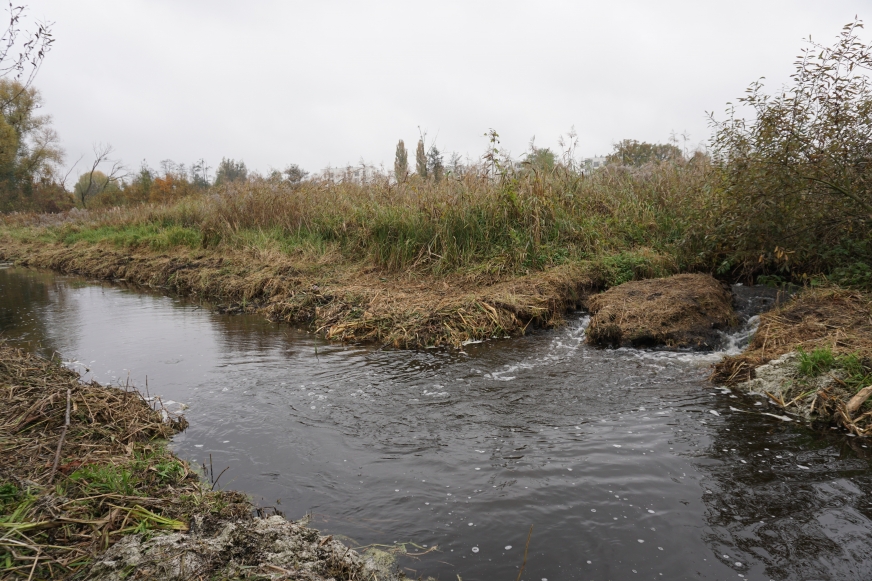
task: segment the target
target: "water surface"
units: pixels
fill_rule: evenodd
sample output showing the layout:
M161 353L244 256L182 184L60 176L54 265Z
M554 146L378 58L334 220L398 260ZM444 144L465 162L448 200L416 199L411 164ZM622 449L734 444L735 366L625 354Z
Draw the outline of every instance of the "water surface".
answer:
M524 580L717 579L872 579L872 502L868 449L864 442L818 433L759 414L768 405L707 384L708 365L720 355L595 349L583 344L585 317L579 314L560 330L466 346L463 352L439 350L399 351L330 344L308 334L252 316L218 315L203 306L180 299L31 270L1 269L0 274L0 333L9 341L50 356L56 354L87 378L114 384L130 382L175 409L185 403L191 427L174 439L175 451L197 464L212 458L215 474L229 466L219 484L248 492L260 506L273 506L294 519L309 513L322 532L343 535L353 546L410 542L436 551L400 559L408 575L468 580L516 579L529 529L533 526Z

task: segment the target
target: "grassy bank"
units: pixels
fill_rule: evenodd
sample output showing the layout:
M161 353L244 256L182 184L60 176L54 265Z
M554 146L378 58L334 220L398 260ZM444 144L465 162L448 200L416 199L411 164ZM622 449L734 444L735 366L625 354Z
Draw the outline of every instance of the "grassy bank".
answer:
M280 516L254 518L255 509L242 493L216 490L167 448L167 438L186 426L185 419L149 405L137 391L82 383L78 375L63 366L0 344L0 579L224 579L229 578L278 579L397 580L397 574L386 564L376 563L302 523L289 522Z
M650 167L648 173L612 172L595 178L556 170L546 176L531 171L497 183L477 173L439 182L414 180L399 186L386 180L366 184L309 182L294 187L264 180L229 187L221 194L186 198L169 205L147 205L51 217L18 215L5 217L0 232L0 259L106 279L119 279L200 297L235 310L260 310L272 319L305 325L331 339L369 341L400 346L460 345L463 341L518 334L530 327L559 325L566 310L578 306L591 290L637 278L657 276L700 267L683 248L707 168L688 163Z
M807 289L775 309L761 315L758 329L744 353L726 358L715 365L712 380L721 385L740 385L764 395L772 402L788 412L826 423L840 425L855 435L872 436L872 341L872 298L869 294L840 288Z
M375 174L365 183L315 179L295 184L261 177L213 188L207 194L189 195L172 201L49 215L13 214L0 218L0 259L103 279L118 279L199 297L231 310L261 311L272 319L303 325L329 338L410 347L461 344L465 341L522 334L529 327L559 325L566 310L579 305L592 290L611 287L629 280L687 272L708 272L729 280L822 281L828 277L861 287L871 284L867 270L869 232L848 220L836 227L796 210L789 220L822 230L822 235L781 237L783 225L769 233L742 234L744 226L758 218L742 214L743 202L731 192L727 172L703 155L634 167L612 166L587 174L559 164L547 170L515 165L495 175L485 167L468 167L463 175L434 180L411 177L402 184Z
M162 413L149 406L135 390L127 391L79 382L79 375L58 365L0 344L0 537L0 569L4 578L40 579L69 577L88 568L95 555L128 534L162 530L185 531L194 514L228 517L245 516L252 510L246 498L238 493L211 491L185 462L179 460L165 447L169 436L186 425L182 417L163 418Z
M273 319L306 325L332 339L371 341L407 347L461 343L467 340L519 334L529 327L558 325L566 309L577 306L591 290L630 280L703 267L688 237L701 216L710 166L703 161L662 164L635 171L615 169L588 177L559 167L550 172L519 171L495 180L478 170L438 182L413 179L400 185L379 177L366 184L312 181L294 185L262 179L228 186L217 194L190 196L165 205L144 205L50 216L9 215L0 224L0 259L106 279L117 278L197 296L236 310L260 310Z
M494 276L544 269L568 263L614 256L630 264L645 262L638 252L671 256L681 269L696 266L698 250L687 238L692 228L699 226L708 206L712 168L705 158L688 162L663 163L639 169L613 168L588 176L559 166L547 172L517 170L493 179L481 168L469 168L462 177L447 177L438 182L414 177L399 185L386 176L375 176L365 183L314 180L295 185L261 178L213 189L208 195L191 195L163 205L149 204L89 212L87 217L48 224L34 230L32 216L5 217L4 232L19 237L66 244L103 242L121 248L147 248L159 252L179 248L230 251L255 249L295 257L310 263L325 259L364 263L392 272L412 271L437 275L459 273Z

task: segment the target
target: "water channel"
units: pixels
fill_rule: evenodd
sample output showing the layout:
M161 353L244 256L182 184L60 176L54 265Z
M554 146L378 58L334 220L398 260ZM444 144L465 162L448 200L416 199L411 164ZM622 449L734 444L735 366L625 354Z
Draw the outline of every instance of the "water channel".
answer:
M132 384L162 398L169 409L183 408L191 426L172 443L178 455L199 464L211 456L215 472L229 467L218 484L247 492L259 506L278 508L290 519L311 515L313 527L340 536L352 546L413 542L431 552L398 560L410 577L429 575L442 580L515 580L529 531L533 527L523 579L535 581L653 579L872 579L872 471L866 442L818 432L759 414L769 405L707 384L708 366L721 355L592 348L583 343L586 318L579 312L562 329L468 345L462 351L433 349L414 352L331 344L304 332L248 315L220 315L193 301L34 270L0 268L0 337L48 356L55 354L86 378L109 384Z

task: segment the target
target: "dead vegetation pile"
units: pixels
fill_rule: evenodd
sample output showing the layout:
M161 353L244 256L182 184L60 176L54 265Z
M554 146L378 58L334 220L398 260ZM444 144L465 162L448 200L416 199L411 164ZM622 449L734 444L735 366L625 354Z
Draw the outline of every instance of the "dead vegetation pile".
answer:
M370 581L369 567L359 555L305 527L279 519L253 518L254 508L242 493L215 490L166 448L166 438L186 426L184 419L152 407L137 391L82 383L77 374L55 363L0 344L0 575L3 579L242 578L356 579ZM174 562L167 552L167 546L187 547ZM175 578L170 575L172 563L188 563ZM113 559L123 552L123 565L115 568ZM105 550L120 543L119 549L101 556ZM378 579L391 579L379 568Z
M163 415L143 401L138 391L107 388L95 383L80 383L78 374L52 362L0 344L0 433L3 437L0 452L0 474L47 485L52 483L56 474L65 475L90 462L128 456L132 444L164 439L187 425L183 416L164 421Z
M587 332L588 341L596 345L616 347L644 347L661 346L710 350L717 346L721 337L719 331L735 326L738 322L732 306L732 294L728 287L706 274L683 274L671 277L627 282L591 298L587 303L592 316Z
M163 529L182 530L187 526L180 518L188 511L184 501L197 499L219 510L237 502L248 513L248 505L239 495L205 492L186 464L176 460L163 444L166 438L186 425L183 417L168 417L149 406L135 390L128 391L80 382L78 374L53 363L0 344L0 562L9 578L66 578L84 569L95 554L131 532Z
M158 288L206 300L229 312L260 312L273 320L303 325L332 340L372 342L406 348L444 345L457 347L465 341L520 335L529 327L551 327L561 323L567 310L579 307L590 291L598 286L597 275L580 265L565 265L539 273L506 279L466 274L439 277L414 273L396 274L360 264L348 264L329 256L320 263L299 264L286 255L255 250L218 255L181 250L168 254L134 250L122 251L82 242L72 246L27 244L5 239L0 246L0 260L108 280L121 280L145 287Z
M872 297L861 292L838 288L806 289L780 307L761 315L758 329L745 352L725 358L714 366L711 380L722 385L739 386L765 394L775 403L787 411L841 425L856 435L872 435L872 410L866 399L872 394L872 321Z

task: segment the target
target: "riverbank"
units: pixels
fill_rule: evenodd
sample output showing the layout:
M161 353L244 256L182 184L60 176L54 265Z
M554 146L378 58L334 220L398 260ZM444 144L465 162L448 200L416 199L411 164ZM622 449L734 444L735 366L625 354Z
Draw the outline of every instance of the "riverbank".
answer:
M167 412L158 401L150 402L134 389L122 389L81 382L78 374L54 363L0 343L0 569L8 579L184 579L195 573L203 578L294 578L311 580L393 578L387 569L301 523L287 522L283 517L255 518L252 504L239 492L218 490L167 448L167 438L187 425L184 417ZM209 475L216 484L221 475Z
M699 222L708 214L700 209L716 195L708 185L714 170L704 158L687 161L611 170L588 175L567 171L540 172L521 171L496 178L482 167L439 181L412 179L400 184L380 175L364 183L308 180L296 185L259 178L164 201L102 208L93 199L91 207L58 214L12 214L0 216L0 260L109 280L117 279L196 297L229 311L258 311L272 319L301 325L329 339L413 348L443 345L458 347L465 342L522 334L529 328L559 326L567 309L578 307L590 292L634 279L713 269L696 233L710 230Z
M758 328L746 350L738 355L726 357L714 366L711 380L717 384L729 386L764 397L786 412L825 425L837 425L858 436L872 436L872 348L872 295L835 287L804 290L773 310L761 314Z
M143 287L159 289L206 301L222 311L261 313L269 319L300 325L331 340L375 343L405 348L436 346L460 347L466 341L521 335L530 327L550 328L562 324L566 311L580 307L591 292L607 283L609 270L591 261L558 266L539 272L514 276L501 276L466 273L439 276L423 273L391 273L364 263L343 262L335 257L314 262L301 262L281 253L254 250L214 252L179 248L160 253L147 249L120 249L105 243L47 244L36 240L16 241L7 236L0 238L0 261L111 281L122 281Z

